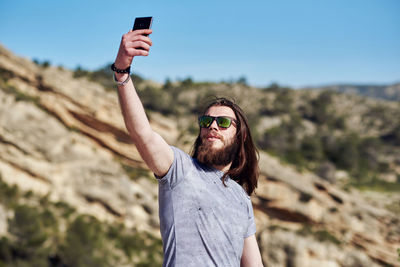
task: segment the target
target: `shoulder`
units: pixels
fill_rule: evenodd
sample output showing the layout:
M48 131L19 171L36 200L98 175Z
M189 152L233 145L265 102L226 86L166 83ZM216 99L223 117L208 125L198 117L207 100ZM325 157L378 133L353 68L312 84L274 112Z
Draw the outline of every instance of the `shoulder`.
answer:
M182 150L176 147L171 146L174 156L173 162L168 171L163 177L157 177L160 184L168 184L169 188L173 188L183 180L186 176L189 171L193 169L192 165L194 165L192 157L188 154Z
M243 187L237 182L231 179L230 178L230 183L233 188L235 188L235 189L238 193L242 199L246 199L246 200L250 201L251 198L250 197Z
M181 149L174 146L170 146L174 154L174 160L178 160L180 159L184 160L188 160L192 161L192 157L187 153L182 150Z

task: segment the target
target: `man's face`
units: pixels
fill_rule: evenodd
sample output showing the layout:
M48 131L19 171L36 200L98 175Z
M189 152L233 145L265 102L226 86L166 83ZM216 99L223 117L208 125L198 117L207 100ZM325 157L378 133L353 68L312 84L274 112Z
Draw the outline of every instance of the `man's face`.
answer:
M230 144L235 141L235 138L237 130L237 126L233 121L229 128L223 128L218 126L216 120L214 120L211 125L207 128L201 128L200 135L204 144L212 148L212 150L224 148L225 146ZM212 106L206 111L205 115L216 117L221 116L225 116L237 119L234 112L230 107L224 106Z
M197 160L205 165L218 166L227 166L233 161L237 153L238 145L236 138L237 126L234 122L227 128L219 127L215 119L208 128L201 128L200 134L201 142L197 151ZM211 106L204 115L207 115L215 117L219 117L224 116L236 119L236 116L231 108L224 106Z

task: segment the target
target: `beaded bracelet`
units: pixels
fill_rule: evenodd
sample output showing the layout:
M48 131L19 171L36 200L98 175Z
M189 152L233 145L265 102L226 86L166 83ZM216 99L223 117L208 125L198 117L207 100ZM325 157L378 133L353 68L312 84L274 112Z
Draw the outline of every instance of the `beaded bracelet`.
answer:
M115 65L115 64L114 62L111 66L111 70L115 71L113 72L122 73L130 73L130 65L128 68L124 69L117 69Z

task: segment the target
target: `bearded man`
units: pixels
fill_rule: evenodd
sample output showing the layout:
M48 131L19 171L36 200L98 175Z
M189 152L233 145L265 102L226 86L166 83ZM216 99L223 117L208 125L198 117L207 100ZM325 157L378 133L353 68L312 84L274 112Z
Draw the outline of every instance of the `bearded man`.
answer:
M146 116L145 111L130 78L130 66L134 56L147 56L153 41L147 36L153 32L151 29L131 31L123 35L117 57L112 67L118 88L119 100L127 129L141 156L149 168L155 175L159 184L159 205L160 227L163 243L164 258L163 266L197 266L263 266L255 235L256 229L250 196L257 185L258 171L257 151L253 143L246 117L240 107L227 99L221 98L210 104L198 120L200 132L195 142L192 157L176 147L169 146L162 137L153 131Z

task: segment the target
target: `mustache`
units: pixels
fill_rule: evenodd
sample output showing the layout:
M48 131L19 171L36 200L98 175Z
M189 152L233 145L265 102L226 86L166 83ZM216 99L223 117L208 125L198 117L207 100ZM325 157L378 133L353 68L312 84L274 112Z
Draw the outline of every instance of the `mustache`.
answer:
M214 131L210 131L212 132L209 132L205 134L202 136L201 137L202 141L203 140L207 138L213 136L211 137L216 137L223 141L224 139L224 137L220 134Z

